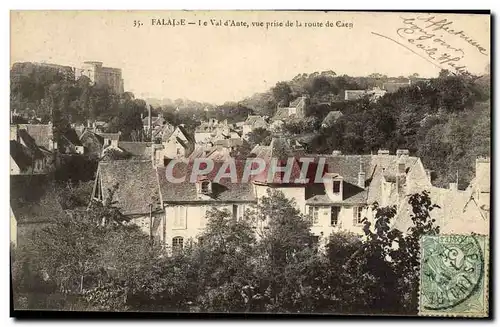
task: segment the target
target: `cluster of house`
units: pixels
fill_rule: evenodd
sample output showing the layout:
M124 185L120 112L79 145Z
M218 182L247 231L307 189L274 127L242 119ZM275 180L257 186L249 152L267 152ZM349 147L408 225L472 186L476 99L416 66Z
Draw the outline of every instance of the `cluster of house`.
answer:
M408 195L426 190L430 193L432 201L441 206L430 213L444 233L470 233L489 234L489 178L490 170L488 158L478 158L476 164L476 177L465 191L458 190L454 183L447 190L431 185L430 172L424 168L420 159L409 155L408 150L400 149L394 155L383 149L372 155L343 155L337 151L329 155L307 155L295 153L285 138L274 138L269 146L255 146L252 156L263 159L270 166L274 158L293 158L288 168L293 178L285 179L279 174L270 180L264 177L268 167L264 172L248 179L243 178L245 164L236 162L237 182L229 178L216 178L217 169L224 165L225 160L214 160L214 169L193 181L187 178L180 182L173 182L166 176L169 171L178 179L189 175L197 168L192 160L178 161L170 167L171 159L166 157L132 161L122 160L103 162L99 165L92 198L102 202L109 196L108 189L119 186L113 197L124 213L146 233L168 248L176 249L196 240L207 224L207 212L213 208L226 209L234 219L243 219L270 190L278 190L291 200L299 211L311 219L313 232L319 240L326 241L334 231L346 231L362 234L364 219L373 222L374 216L372 206L375 202L382 206L397 205L398 215L392 224L405 232L411 224L411 209L408 204ZM301 170L305 157L315 162L322 157L325 163L322 180L298 182L296 178ZM265 222L254 222L254 228L265 228Z
M371 89L357 90L345 90L344 96L344 100L349 101L356 100L367 97L371 100L374 101L382 97L387 93L393 93L397 91L401 88L411 86L412 84L412 79L408 79L404 81L398 80L392 80L388 81L381 86L376 86Z
M64 213L47 184L47 173L60 151L69 155L82 155L102 159L111 149L127 155L127 159L99 160L91 198L103 202L109 195L108 190L118 186L113 198L125 215L167 248L180 248L190 241L195 241L207 225L207 213L211 208L227 209L235 219L243 219L270 190L279 190L294 203L298 210L311 219L313 233L321 240L326 240L334 231L347 231L362 235L363 219L374 221L373 203L383 206L396 205L399 211L393 225L405 232L412 223L408 195L426 190L430 193L432 202L440 206L430 213L444 233L489 233L490 173L490 158L477 158L476 163L476 176L466 190L458 190L455 182L445 189L431 185L430 172L425 169L420 159L409 154L408 150L401 149L392 154L385 150L379 150L377 154L363 155L344 155L335 150L331 155L307 154L296 148L291 140L283 137L274 137L268 146L258 145L253 148L250 157L262 159L266 164L266 173L275 158L291 158L289 170L293 178L286 179L280 175L270 180L262 174L243 179L244 160L236 164L237 182L229 178L215 179L216 169L232 158L230 145L216 142L245 138L246 124L236 126L211 120L191 134L181 125L173 127L160 116L145 119L145 129L155 135L155 142L121 142L119 133L103 133L93 128L70 132L55 143L51 125L11 125L11 225L12 239L15 244L35 224L47 224L47 216L52 219ZM192 182L187 177L183 182L175 183L166 178L170 163L175 162L173 173L178 177L187 176L195 169L194 164L196 158L207 158L213 160L215 169ZM321 179L299 182L294 177L303 169L304 161L324 161ZM266 123L259 117L250 115L246 122L253 122L252 126ZM256 222L255 228L265 228L265 222Z

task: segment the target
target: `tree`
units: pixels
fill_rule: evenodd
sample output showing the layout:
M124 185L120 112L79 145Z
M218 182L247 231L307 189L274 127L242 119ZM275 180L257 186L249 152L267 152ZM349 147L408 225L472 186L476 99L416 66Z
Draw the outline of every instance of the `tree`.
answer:
M275 312L302 312L306 311L316 290L313 286L315 280L311 276L316 270L311 268L320 264L317 254L318 245L310 230L311 223L296 209L294 202L285 197L282 192L268 190L267 195L260 199L255 211L248 218L257 229L257 234L260 240L257 247L258 259L256 263L259 274L259 281L258 294L265 299L265 305L266 311Z
M284 106L288 106L292 98L291 99L292 94L292 90L290 86L287 82L279 82L271 89L275 102L277 103L281 103L283 107Z
M252 291L258 286L254 268L255 236L250 224L245 220L235 220L227 210L220 210L214 209L207 214L208 221L206 229L200 236L199 242L193 254L198 270L197 278L200 295L198 299L199 306L203 310L222 312L234 312L249 311L255 306L256 298Z

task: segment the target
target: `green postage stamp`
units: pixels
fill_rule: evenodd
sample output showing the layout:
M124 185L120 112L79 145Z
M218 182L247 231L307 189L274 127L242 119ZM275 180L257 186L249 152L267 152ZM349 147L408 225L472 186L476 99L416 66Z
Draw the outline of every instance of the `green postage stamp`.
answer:
M421 241L421 255L419 301L419 315L428 316L450 316L473 317L488 317L488 242L487 237L479 235L439 235L437 236L422 236Z

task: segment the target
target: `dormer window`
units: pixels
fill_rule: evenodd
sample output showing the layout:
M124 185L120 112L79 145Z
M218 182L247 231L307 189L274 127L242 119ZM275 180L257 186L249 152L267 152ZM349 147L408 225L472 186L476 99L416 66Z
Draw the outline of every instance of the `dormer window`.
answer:
M333 193L340 193L341 181L337 180L335 181L333 181Z
M211 182L209 181L202 181L201 184L201 193L203 194L207 194L211 193Z

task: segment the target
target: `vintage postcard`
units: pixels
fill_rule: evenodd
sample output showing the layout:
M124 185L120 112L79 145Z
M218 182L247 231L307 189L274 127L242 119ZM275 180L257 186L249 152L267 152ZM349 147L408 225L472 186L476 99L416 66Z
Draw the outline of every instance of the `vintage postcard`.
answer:
M463 318L490 318L490 186L491 140L490 13L270 11L10 11L10 232L12 316L35 311L207 314L236 313L360 315Z

